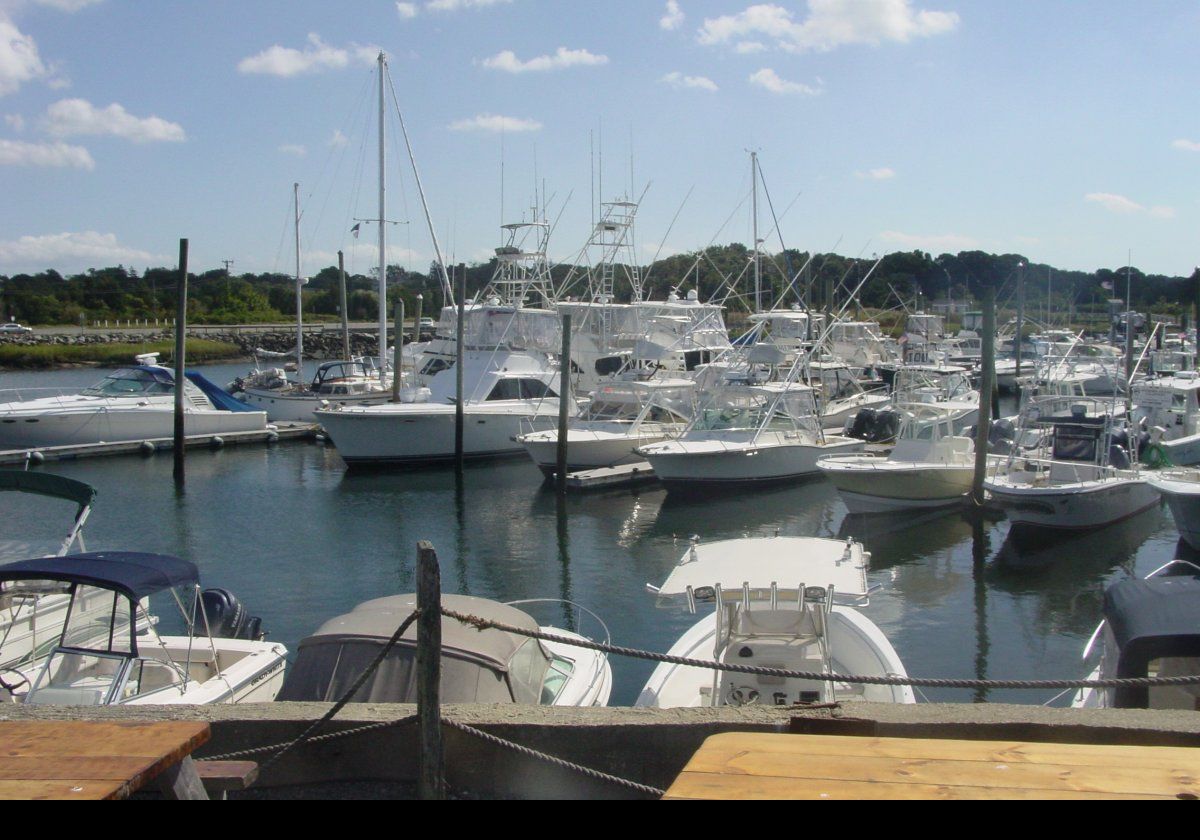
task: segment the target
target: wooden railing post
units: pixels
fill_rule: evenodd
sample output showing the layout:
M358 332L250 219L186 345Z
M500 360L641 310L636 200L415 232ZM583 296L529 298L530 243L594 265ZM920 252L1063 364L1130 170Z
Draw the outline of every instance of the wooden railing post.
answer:
M420 541L417 547L417 606L419 613L417 624L417 674L418 730L420 744L418 794L421 799L444 800L444 782L440 711L441 601L440 570L434 546L429 541Z

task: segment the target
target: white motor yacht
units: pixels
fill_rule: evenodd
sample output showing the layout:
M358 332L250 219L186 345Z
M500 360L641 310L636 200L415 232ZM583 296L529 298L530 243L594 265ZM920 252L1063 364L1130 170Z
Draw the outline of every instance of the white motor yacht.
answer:
M911 404L896 406L901 413L901 423L895 446L886 458L863 454L821 458L817 465L838 489L850 513L869 513L888 512L912 508L935 508L960 504L971 488L974 472L974 445L972 439L956 435L953 430L953 416L934 405Z
M651 464L657 477L669 488L709 483L747 483L777 481L818 474L817 462L822 456L862 451L864 441L823 432L812 387L784 382L770 382L762 384L727 384L712 392L684 433L676 439L639 447L635 451Z
M706 544L694 542L660 588L651 587L662 604L683 604L694 613L698 604L714 604L714 611L689 629L669 651L670 656L829 675L906 676L904 665L883 632L857 609L869 604L868 555L859 542L799 537L770 537L728 540ZM738 673L703 667L662 663L653 671L635 705L664 708L733 705L786 705L852 701L915 703L912 687L841 683L837 680L801 679Z
M95 552L22 561L0 567L0 584L4 598L12 594L62 597L70 601L55 643L46 655L4 669L3 696L29 704L80 706L113 705L158 705L263 702L272 700L282 684L287 648L264 640L258 619L250 618L232 595L220 589L201 592L196 565L174 557L126 552ZM160 635L146 604L160 594L178 609L187 633L181 636Z
M38 395L37 390L0 395L0 450L7 450L171 438L174 428L175 381L173 371L156 363L156 354L138 355L135 366L114 371L98 383L76 394ZM267 429L267 413L249 408L197 373L189 372L184 383L184 422L186 435L215 435Z
M661 441L681 432L693 414L695 384L692 380L670 379L649 379L645 380L616 380L602 384L594 390L578 416L570 421L567 438L568 468L573 471L600 468L638 462L642 458L634 452L636 447ZM552 475L557 465L558 428L520 434L518 440L541 470L548 475Z
M1168 470L1156 473L1150 473L1147 480L1166 502L1171 512L1180 537L1193 548L1200 552L1200 470Z
M271 421L296 422L315 422L314 411L322 407L341 406L378 405L389 401L392 396L390 377L382 375L372 359L359 358L351 361L333 361L324 363L319 366L310 384L303 385L286 380L277 369L256 372L239 384L236 396L249 407L266 412Z
M552 643L497 629L478 629L447 616L442 616L441 701L447 703L518 703L560 706L607 706L612 684L611 671L606 654L564 643ZM372 600L356 606L351 612L325 622L314 634L303 640L278 699L282 701L334 702L341 699L416 608L416 595L406 594ZM350 702L416 703L416 664L417 630L415 621L353 696ZM510 605L472 596L442 594L443 608L518 628L587 641L582 635L550 626L541 626L521 608L522 601Z
M898 403L921 403L934 404L950 414L955 435L978 422L979 392L971 385L969 369L952 365L910 364L896 370L893 385L893 402Z

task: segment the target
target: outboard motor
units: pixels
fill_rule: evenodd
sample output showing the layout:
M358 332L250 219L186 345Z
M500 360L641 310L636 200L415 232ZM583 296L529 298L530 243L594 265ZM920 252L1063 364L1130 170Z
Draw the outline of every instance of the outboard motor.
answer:
M850 437L862 440L867 440L867 431L874 423L877 413L876 409L864 408L858 411L852 418L848 419L845 428L845 434Z
M248 615L240 601L229 590L219 589L208 589L201 593L201 604L208 621L208 627L214 638L238 639L253 641L261 641L265 636L261 629L261 618ZM195 633L203 633L205 628L197 622Z
M867 441L874 443L881 443L894 440L898 434L901 420L900 412L890 409L882 409L875 413L874 421L868 430Z

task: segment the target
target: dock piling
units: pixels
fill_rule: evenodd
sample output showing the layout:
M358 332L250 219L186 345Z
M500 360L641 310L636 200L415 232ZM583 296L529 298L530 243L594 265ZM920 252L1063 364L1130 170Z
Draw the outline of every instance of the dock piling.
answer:
M177 292L177 311L175 329L175 371L173 447L174 458L173 465L173 476L176 483L181 484L185 481L185 446L184 397L186 333L188 257L189 241L185 238L179 241L179 276Z
M980 405L976 431L975 452L975 468L972 492L972 500L976 506L982 507L984 503L984 483L987 465L987 452L992 414L992 404L995 388L995 290L989 287L985 292L983 306L982 362L983 368L983 378L980 388Z
M418 722L420 746L418 793L421 799L444 800L443 761L440 706L441 605L440 571L436 551L429 541L419 541L417 547L417 606L419 613L417 625L417 680Z
M558 429L556 460L556 486L560 493L566 492L567 482L568 448L568 407L571 396L570 378L571 338L572 316L565 313L562 317L562 349L560 359L560 375Z

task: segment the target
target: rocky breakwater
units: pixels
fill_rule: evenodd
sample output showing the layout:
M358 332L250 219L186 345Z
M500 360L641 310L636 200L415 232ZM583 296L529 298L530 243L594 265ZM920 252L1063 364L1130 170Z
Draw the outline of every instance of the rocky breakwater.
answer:
M60 346L83 347L117 344L145 345L174 341L174 333L170 330L144 330L100 331L92 330L68 332L36 331L32 334L8 336L0 335L0 343L29 346ZM296 349L296 331L274 330L250 327L232 327L200 326L188 329L189 338L225 343L237 347L236 355L251 356L260 349L272 352L287 353ZM322 360L340 359L344 356L341 329L315 328L304 330L303 347L306 358ZM378 350L378 335L372 332L352 331L350 337L351 355L375 355Z

